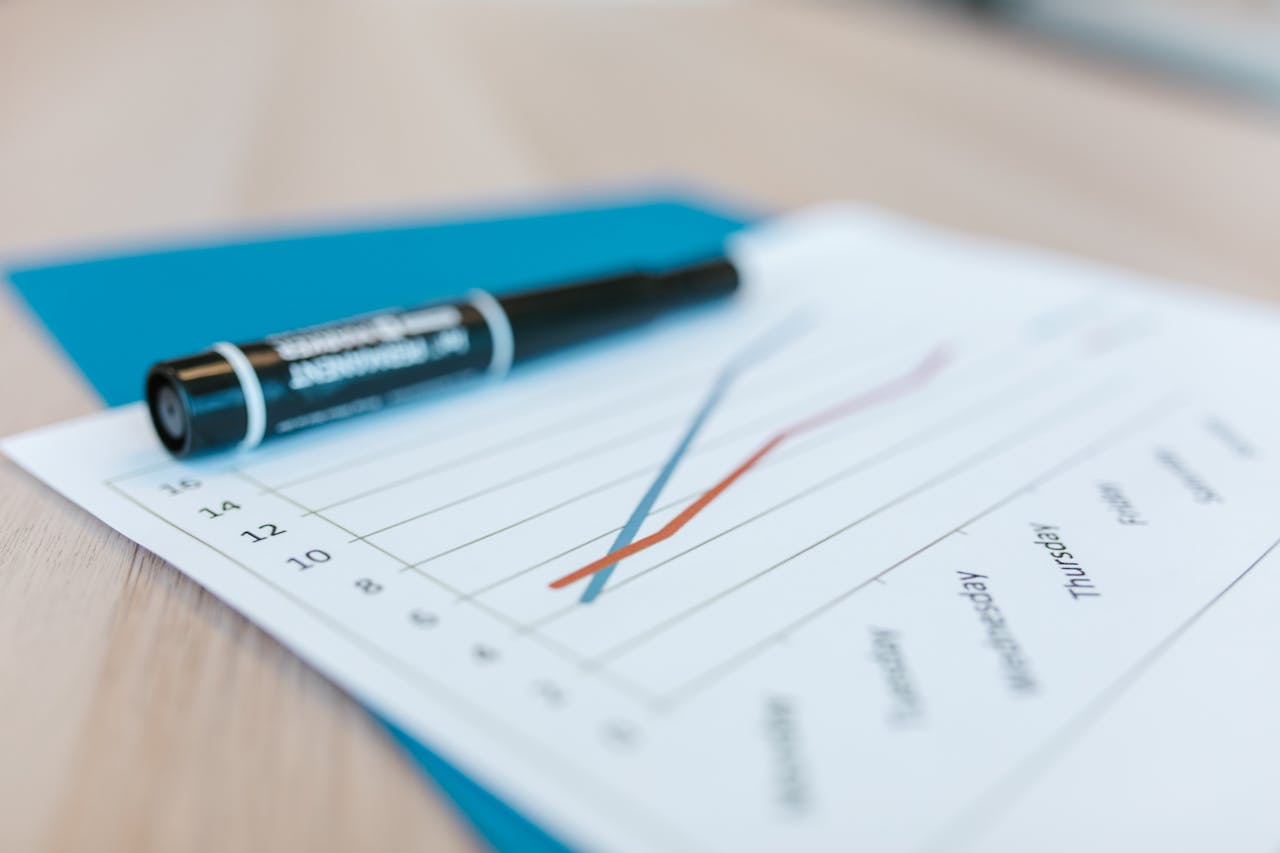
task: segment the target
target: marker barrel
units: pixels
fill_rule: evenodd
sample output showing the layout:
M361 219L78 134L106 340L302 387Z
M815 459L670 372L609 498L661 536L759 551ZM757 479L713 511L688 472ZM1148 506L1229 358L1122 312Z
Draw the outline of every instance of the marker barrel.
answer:
M728 261L715 260L658 274L630 273L497 298L478 290L457 301L381 312L331 324L274 335L260 341L239 344L219 343L206 352L154 364L147 375L146 395L157 434L166 448L179 458L237 445L250 449L266 439L377 410L451 381L487 373L502 375L516 363L581 342L644 324L674 309L732 294L738 283L738 272Z

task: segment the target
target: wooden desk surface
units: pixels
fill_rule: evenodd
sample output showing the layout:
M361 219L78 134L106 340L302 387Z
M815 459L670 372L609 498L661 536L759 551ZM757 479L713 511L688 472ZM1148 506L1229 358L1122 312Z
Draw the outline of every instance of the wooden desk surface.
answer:
M692 179L779 208L831 197L859 198L964 228L1039 243L1230 289L1280 297L1280 115L922 13L854 3L449 5L357 2L176 4L151 0L104 4L12 0L0 5L0 253L457 204L649 178ZM354 703L196 585L2 461L0 479L0 850L471 850L476 842ZM92 411L96 400L7 293L0 296L1 434Z

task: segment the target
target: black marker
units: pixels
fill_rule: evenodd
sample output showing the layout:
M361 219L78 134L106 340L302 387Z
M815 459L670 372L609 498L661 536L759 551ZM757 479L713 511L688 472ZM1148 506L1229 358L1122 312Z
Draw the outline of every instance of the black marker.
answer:
M248 344L217 343L207 352L154 364L146 377L146 395L155 429L165 448L180 457L236 445L250 449L270 437L380 409L447 379L483 373L503 376L515 363L605 334L638 326L676 308L695 305L734 293L740 280L736 268L726 259L716 259L660 273L636 272L501 297L475 290L460 300L366 315L341 322L276 335Z

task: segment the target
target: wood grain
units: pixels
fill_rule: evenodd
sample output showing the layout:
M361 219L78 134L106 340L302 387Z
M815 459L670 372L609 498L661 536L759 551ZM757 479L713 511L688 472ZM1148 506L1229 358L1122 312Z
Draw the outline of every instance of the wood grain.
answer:
M442 5L417 2L57 2L11 0L0 5L0 251L9 256L81 247L455 206L590 186L686 178L775 209L836 197L858 198L975 231L1046 245L1272 299L1280 294L1280 118L1252 104L1222 99L951 19L868 3ZM2 461L0 487L0 850L469 850L476 842L357 706L279 646L175 572ZM0 434L92 411L97 402L10 295L0 295Z

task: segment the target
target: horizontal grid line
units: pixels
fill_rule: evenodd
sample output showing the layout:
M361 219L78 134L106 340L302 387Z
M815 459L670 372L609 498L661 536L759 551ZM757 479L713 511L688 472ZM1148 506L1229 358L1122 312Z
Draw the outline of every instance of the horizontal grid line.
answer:
M527 481L552 471L583 462L597 455L625 447L652 434L655 429L668 422L674 422L675 416L655 422L648 423L620 437L616 437L571 455L560 457L550 462L516 476L402 519L394 523L356 537L362 540L373 537L442 511Z
M454 462L426 469L419 473L385 486L390 486L451 468L500 450L515 446L587 421L593 421L619 410L619 400L630 402L640 401L640 405L629 406L626 411L636 412L646 409L654 398L655 390L669 390L674 382L678 383L689 379L691 388L706 381L707 368L701 365L672 377L665 377L653 383L656 387L647 389L560 419L511 439L499 441ZM387 458L387 447L379 450L274 486L275 489L286 489L374 461ZM471 419L451 428L456 432L492 423L495 416L491 413L482 418ZM328 509L380 491L381 487L357 496L351 496L322 507ZM802 361L801 366L827 363L832 357L831 352ZM834 353L838 356L866 349L865 341ZM419 442L392 445L396 452L415 447ZM771 373L762 373L761 376L772 376L781 370L776 370Z
M342 463L275 485L277 489L291 488L306 482L332 475L353 467L388 458L388 450L393 454L419 447L420 439L395 444L346 460ZM548 431L553 431L618 406L620 402L646 399L646 394L637 393L632 395L625 395L610 403L594 407L551 423L516 438L498 442L487 449L492 450L524 441ZM449 426L453 431L466 431L475 427L488 425L494 422L494 413L487 413L482 416L467 419L462 423ZM703 368L698 368L680 374L677 380L695 377ZM456 393L467 393L467 389L461 389Z
M665 424L680 422L685 416L685 412L672 414L608 441L571 455L561 457L554 461L472 493L370 532L361 534L358 538L375 536L437 512L457 506L470 500L496 492L504 488L556 470L570 464L574 464L597 453L603 453L640 440ZM748 430L744 425L718 437L715 441L730 440L738 433ZM634 470L629 476L641 476L645 473L656 469L657 464ZM361 496L370 496L383 490L377 488ZM332 504L320 509L327 510L340 504ZM756 420L764 420L762 416Z
M1003 398L1018 395L1027 385L1040 385L1044 376L1061 366L1054 366L1007 388L958 413L880 451L863 458L820 481L787 497L752 516L725 529L643 570L616 581L606 593L620 589L665 565L799 500L897 456L913 447L972 419L990 414L992 405ZM540 626L575 611L577 606L570 606L534 622Z
M725 675L762 651L840 604L872 583L883 581L884 577L952 536L965 530L973 524L1094 456L1135 432L1148 422L1170 414L1181 404L1172 394L1162 398L1117 428L1110 431L1046 470L948 531L867 579L750 645L743 650L664 694L660 703L663 710L668 710Z
M363 541L369 546L402 565L401 571L411 571L455 596L455 603L464 603L475 607L503 623L517 635L527 637L579 667L589 665L589 661L582 655L555 640L540 633L533 626L522 623L497 609L463 595L459 590L435 576L408 563L399 556L375 543ZM628 695L634 700L652 708L655 704L655 698L652 693L630 682L619 674L601 672L602 679ZM294 499L279 493L237 468L230 468L231 472L253 485L263 488L266 493L271 494L305 511L306 507ZM352 533L340 524L314 511L309 510L309 514L348 534Z
M945 430L971 412L986 412L993 403L1009 395L1020 393L1025 386L1040 384L1046 374L1050 374L1061 367L1063 363L1057 362L986 397L978 404L971 406L920 432L905 441L896 443L890 447L902 449L941 430ZM776 457L761 464L769 469L781 462L806 455L865 427L869 421L873 423L901 414L900 410L894 415L875 414L866 419L859 420L854 426L834 429L827 436L809 440L792 448L782 450ZM547 558L512 575L471 592L469 596L479 596L592 543L605 538L621 529L620 526L601 533L567 550ZM649 517L657 516L668 510L697 497L703 490L698 489L656 507ZM647 570L615 581L603 594L625 586ZM574 604L555 613L562 615L575 611L578 605ZM843 471L847 472L867 462L873 457L868 457ZM919 405L918 400L907 402L902 405L909 410ZM812 488L798 494L805 495L827 483L823 481ZM544 624L548 617L544 617L535 624Z
M660 463L653 463L633 470L620 477L569 497L559 502L478 537L418 561L415 565L420 566L490 538L578 501L655 471L660 467ZM746 423L725 432L689 451L687 458L693 458L760 430L762 424L767 424L792 408L793 404L789 406L781 406ZM829 442L816 440L812 440L780 452L773 459L789 458L810 450ZM696 491L657 507L649 515L655 514L680 503L691 500L700 493ZM570 551L622 529L618 526L575 547ZM809 400L823 398L831 393L829 388L815 395ZM865 420L858 423L865 425Z
M1098 386L1076 397L1020 429L990 444L940 473L909 489L770 566L672 616L653 627L592 657L594 661L602 662L624 655L659 636L679 623L800 557L908 500L925 492L975 466L996 458L1038 436L1062 421L1061 413L1076 410L1084 400L1099 397L1107 399L1115 392L1108 386Z

